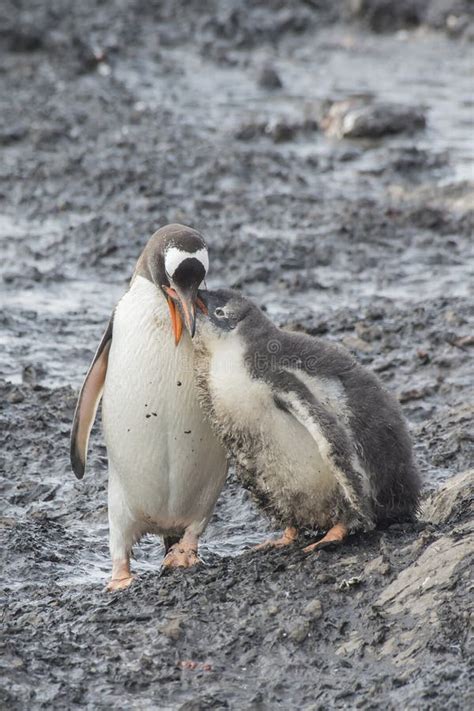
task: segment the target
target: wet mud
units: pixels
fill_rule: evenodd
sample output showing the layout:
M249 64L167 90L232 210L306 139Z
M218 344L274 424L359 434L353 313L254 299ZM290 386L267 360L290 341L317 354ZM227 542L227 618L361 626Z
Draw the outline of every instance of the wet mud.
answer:
M473 11L470 2L134 2L49 2L5 3L0 7L0 263L1 313L0 385L2 605L1 706L10 709L62 708L213 709L463 709L469 706L469 572L473 551L472 311L473 153L472 49ZM175 221L191 224L204 232L212 249L209 286L234 285L253 297L277 323L343 343L398 396L409 424L425 486L420 521L350 538L346 545L306 556L299 545L279 552L249 551L270 528L231 475L203 540L201 567L166 575L160 568L163 550L159 539L147 537L135 548L135 583L123 593L104 594L108 570L106 492L107 460L98 422L93 432L88 473L77 483L68 464L69 430L78 389L114 304L122 293L145 240L160 225Z

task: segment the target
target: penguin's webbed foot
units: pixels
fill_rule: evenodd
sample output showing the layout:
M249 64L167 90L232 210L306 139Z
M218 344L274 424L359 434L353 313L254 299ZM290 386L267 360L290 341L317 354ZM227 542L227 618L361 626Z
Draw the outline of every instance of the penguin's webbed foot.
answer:
M163 561L163 566L169 568L188 568L198 564L201 562L195 549L188 549L183 547L181 543L177 543L170 548Z
M197 554L198 542L198 537L193 533L188 530L184 534L179 542L170 547L163 561L163 566L167 568L189 568L195 566L201 562Z
M295 542L298 536L298 532L296 528L292 527L287 527L284 531L281 537L276 539L271 539L255 546L252 550L261 550L273 548L282 548L286 546L290 545Z
M134 578L131 573L130 568L130 563L129 559L122 559L124 560L113 561L112 570L112 577L106 587L106 592L111 592L125 589L131 584Z
M123 578L112 578L109 582L106 587L106 592L111 592L126 589L133 581L135 576L130 576Z
M330 529L323 538L316 542L305 547L303 550L305 553L309 553L313 551L318 548L323 548L330 544L336 543L340 543L347 537L348 533L348 529L344 524L338 523Z

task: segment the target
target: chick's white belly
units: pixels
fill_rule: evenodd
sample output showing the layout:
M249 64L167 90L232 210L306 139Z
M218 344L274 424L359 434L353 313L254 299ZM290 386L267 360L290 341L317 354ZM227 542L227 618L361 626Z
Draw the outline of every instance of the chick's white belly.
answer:
M326 455L331 446L320 433L319 444L305 426L292 415L275 406L274 391L262 380L251 376L245 363L246 347L240 340L214 340L210 338L209 344L212 354L206 371L206 352L202 355L198 348L197 370L200 386L208 395L203 397L206 408L210 410L216 429L226 437L233 454L241 468L239 472L245 486L253 491L268 509L278 513L282 519L291 520L302 525L324 525L338 485L335 471ZM212 403L212 408L207 403L206 396Z
M325 528L329 521L328 516L338 485L334 470L326 458L322 454L310 433L295 419L272 407L269 402L266 412L261 411L259 422L255 421L254 434L244 440L247 445L242 448L240 452L235 452L238 462L243 468L240 472L244 485L253 491L264 503L265 508L285 525L290 522L294 525Z
M195 394L192 360L193 354L191 342L186 333L177 348L168 321L167 305L160 294L158 304L148 303L129 292L117 307L114 321L113 336L103 398L103 425L109 460L110 485L119 490L124 504L132 518L145 530L161 532L179 531L193 524L197 531L205 526L224 482L227 466L225 454L204 418ZM141 291L152 298L147 285L141 285Z
M279 508L292 513L294 519L300 521L303 525L322 520L326 515L328 502L334 494L337 483L332 468L322 456L311 435L295 420L281 413L273 413L272 426L266 429L267 443L256 455L256 467L258 474L258 486L268 494L276 495Z

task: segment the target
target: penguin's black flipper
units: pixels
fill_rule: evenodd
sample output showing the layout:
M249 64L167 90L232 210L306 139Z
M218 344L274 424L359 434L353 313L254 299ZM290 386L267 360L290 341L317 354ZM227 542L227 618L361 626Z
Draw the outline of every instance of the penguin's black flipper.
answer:
M96 352L81 389L75 411L71 433L70 452L70 458L72 469L78 479L82 479L85 471L88 444L90 432L95 419L97 410L102 394L107 370L109 351L112 340L113 322L114 315L113 313Z
M369 486L348 433L339 419L312 394L302 381L286 372L284 388L274 388L274 401L277 406L293 417L305 428L315 441L321 456L333 473L341 493L340 511L345 513L342 523L346 524L348 529L363 528L367 530L374 527L374 516L368 492ZM289 377L293 380L289 388Z

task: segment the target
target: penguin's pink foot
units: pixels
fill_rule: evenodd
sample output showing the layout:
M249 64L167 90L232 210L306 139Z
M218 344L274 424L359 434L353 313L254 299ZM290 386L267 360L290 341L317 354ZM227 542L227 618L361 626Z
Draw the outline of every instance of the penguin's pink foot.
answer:
M113 578L108 583L106 588L107 592L111 592L121 590L126 588L133 582L134 578L132 575L128 577L119 579Z
M197 554L198 538L193 534L186 532L178 543L175 544L170 548L163 561L163 566L169 568L188 568L198 564L201 562Z
M179 543L171 547L163 561L163 566L169 568L188 568L198 564L200 561L196 550L187 550L181 547Z
M348 531L347 527L343 524L337 524L331 528L322 539L316 542L305 547L303 550L305 553L309 553L313 551L319 547L323 547L330 543L339 543L343 541L348 535Z
M111 592L124 589L130 585L134 579L131 573L129 560L113 561L112 576L106 588L107 592Z
M254 550L261 550L273 548L282 548L295 542L298 536L298 532L296 528L292 527L287 527L284 531L281 537L277 539L271 539L260 544L254 547Z

